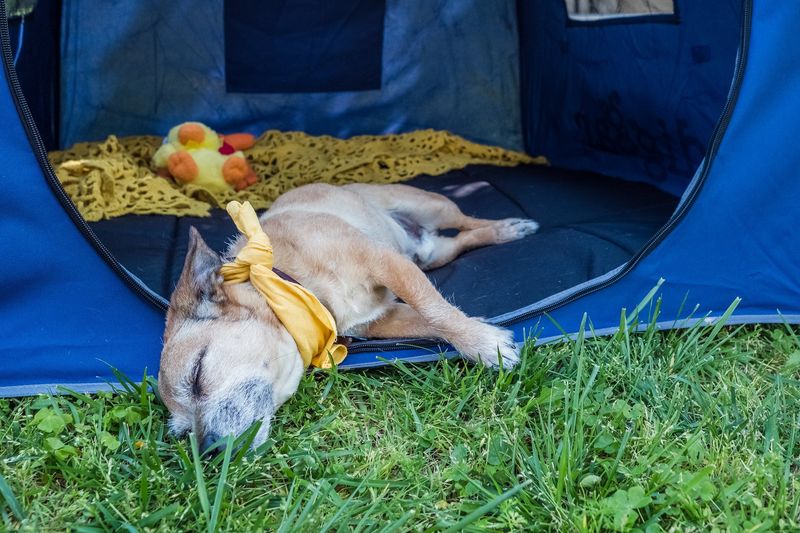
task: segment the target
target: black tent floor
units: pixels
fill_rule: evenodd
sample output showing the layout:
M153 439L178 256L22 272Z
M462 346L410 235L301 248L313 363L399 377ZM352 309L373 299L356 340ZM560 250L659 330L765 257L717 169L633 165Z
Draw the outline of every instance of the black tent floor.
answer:
M470 251L451 263L427 274L445 297L471 315L493 317L518 309L606 273L628 261L667 220L676 206L678 199L649 185L628 182L592 173L568 171L545 166L496 167L475 165L439 176L423 176L410 180L408 184L450 196L467 214L484 218L526 217L539 221L541 228L537 233L515 242ZM156 292L168 297L180 274L187 247L189 227L195 225L212 248L222 251L236 230L223 210L214 210L211 217L179 217L154 215L128 216L92 223L93 230L124 266ZM485 182L465 197L453 197L454 190L462 185Z

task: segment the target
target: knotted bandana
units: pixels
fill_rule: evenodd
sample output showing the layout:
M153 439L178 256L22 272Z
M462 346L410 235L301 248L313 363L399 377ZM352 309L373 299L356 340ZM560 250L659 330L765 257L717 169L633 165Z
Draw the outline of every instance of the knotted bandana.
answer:
M333 316L312 293L300 285L283 279L273 271L273 252L269 238L263 230L254 209L248 201L243 204L232 200L227 206L227 211L237 227L249 240L233 261L222 266L221 273L226 283L241 283L249 280L265 299L272 310L296 342L305 365L326 368L341 362L347 354L347 347L336 343L337 331Z

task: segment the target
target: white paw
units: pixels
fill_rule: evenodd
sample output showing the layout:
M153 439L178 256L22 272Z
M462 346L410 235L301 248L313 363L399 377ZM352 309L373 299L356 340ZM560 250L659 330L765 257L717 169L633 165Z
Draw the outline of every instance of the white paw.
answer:
M499 367L501 359L504 368L513 368L519 361L519 349L515 343L512 332L475 320L475 326L468 344L464 346L455 346L463 356L475 362L480 362L489 367Z
M535 233L539 228L539 224L535 221L530 219L514 218L508 218L496 222L494 227L497 235L497 243L502 243L514 241Z

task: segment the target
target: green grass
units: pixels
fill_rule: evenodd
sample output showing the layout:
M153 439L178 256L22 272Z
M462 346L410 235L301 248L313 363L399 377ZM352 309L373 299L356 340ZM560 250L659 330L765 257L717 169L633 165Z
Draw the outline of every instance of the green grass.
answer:
M786 326L731 328L701 326L661 334L652 327L641 333L622 332L614 337L525 348L522 365L513 372L492 372L457 361L363 372L315 373L304 380L297 395L279 411L271 439L257 456L229 450L210 461L199 458L195 439L175 439L165 431L166 410L146 388L129 385L123 393L0 400L0 529L39 531L58 530L196 531L511 530L524 528L591 531L612 529L755 531L800 528L800 482L797 478L800 402L800 341L796 330Z

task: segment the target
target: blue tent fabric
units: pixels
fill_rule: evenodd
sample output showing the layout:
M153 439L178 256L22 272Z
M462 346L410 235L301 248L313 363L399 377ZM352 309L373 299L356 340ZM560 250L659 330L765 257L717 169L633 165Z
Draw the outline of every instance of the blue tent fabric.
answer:
M23 17L16 17L9 20L10 42L16 57L16 67L23 90L29 103L40 134L48 150L58 149L59 115L59 99L58 74L60 67L59 55L60 47L59 43L61 18L61 2L39 2L34 10Z
M269 129L293 130L346 137L362 134L396 133L425 128L445 129L480 142L522 149L522 138L519 101L518 44L514 1L386 0L380 90L341 92L338 84L323 92L249 93L227 92L223 0L198 3L191 0L116 2L75 0L63 4L61 143L65 147L79 141L104 139L107 135L165 134L173 125L189 120L200 120L222 132L245 131L258 135ZM291 57L277 56L273 60L276 67L290 68ZM334 32L339 20L333 17L325 31ZM327 59L321 50L316 60Z
M620 19L614 24L590 23L575 24L568 20L564 0L520 2L521 66L526 145L529 151L542 153L555 165L578 170L596 170L627 179L649 182L679 196L701 160L727 93L739 38L741 0L675 0L678 24L673 17L637 17L631 20Z
M783 139L793 139L800 135L800 121L787 118L800 116L800 101L796 97L800 88L800 60L796 54L784 53L794 31L794 23L800 16L800 4L784 3L777 5L755 2L745 59L746 63L739 93L717 152L707 164L705 180L694 201L674 229L626 275L612 285L553 311L549 316L567 331L578 331L583 313L587 313L597 330L618 326L621 308L632 309L663 277L665 281L656 296L662 298L661 321L667 326L685 317L697 306L695 317L720 317L735 298L742 298L731 322L800 322L800 241L796 229L800 221L800 170L800 151ZM536 318L514 324L517 334L541 326L540 336L544 338L561 335L549 320Z
M659 322L663 327L678 327L689 314L700 320L722 316L735 298L742 298L732 322L800 322L800 208L800 154L794 141L800 136L800 55L791 52L800 8L797 2L764 3L745 0L736 32L744 27L736 75L724 80L726 107L713 129L707 132L711 142L697 172L681 173L675 180L697 175L669 223L630 262L592 281L493 319L514 329L518 341L534 333L544 342L579 330L585 313L594 332L607 334L619 326L621 308L631 310L658 285L653 297L661 299ZM37 137L26 129L28 119L11 82L7 42L3 42L6 83L0 83L0 177L4 192L0 197L0 255L0 395L30 394L60 384L83 390L96 390L113 377L109 364L134 378L157 368L164 311L151 304L115 272L115 262L104 260L55 194ZM380 358L414 360L436 359L444 346L413 347L376 343L349 357L348 366L373 366ZM619 160L599 157L595 170L633 179L643 174L625 176ZM529 113L523 113L522 129L530 135L528 142L541 137ZM694 12L687 2L679 2L681 23L691 24ZM723 18L729 17L722 1L719 5ZM622 26L602 25L603 31ZM642 312L653 312L650 304Z
M224 5L225 77L226 90L231 93L294 93L379 90L381 86L383 37L385 6L385 0L318 0L293 3L282 0L225 0Z
M0 258L0 354L0 395L31 394L51 384L68 383L74 387L87 382L93 388L113 378L109 363L132 376L141 376L146 366L152 373L157 369L163 313L136 294L98 255L70 218L43 177L43 172L10 91L10 84L5 80L0 86L0 179L4 191L0 198Z

